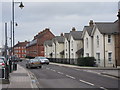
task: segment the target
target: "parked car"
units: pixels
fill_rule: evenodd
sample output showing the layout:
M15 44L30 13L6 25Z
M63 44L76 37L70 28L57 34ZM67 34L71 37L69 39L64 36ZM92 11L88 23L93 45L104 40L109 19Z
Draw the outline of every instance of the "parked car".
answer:
M5 61L4 60L0 58L0 68L5 68Z
M42 57L38 56L40 57L35 57L35 59L38 59L41 63L42 64L47 64L48 65L49 64L49 60L45 57Z
M38 59L29 59L26 64L26 68L31 68L36 67L37 69L37 67L41 68L42 66L42 65Z

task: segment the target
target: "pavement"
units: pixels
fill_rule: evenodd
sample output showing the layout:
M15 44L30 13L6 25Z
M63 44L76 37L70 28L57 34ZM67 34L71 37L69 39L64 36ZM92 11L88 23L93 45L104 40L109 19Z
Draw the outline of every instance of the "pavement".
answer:
M35 78L33 74L29 71L18 64L17 66L17 70L12 72L11 74L10 72L10 79L9 77L10 83L11 84L0 84L0 89L6 90L20 88L37 88L37 86L35 82L36 79Z
M53 63L49 63L52 64L66 67L71 67L79 69L83 69L85 71L93 73L100 74L113 77L118 78L120 78L120 67L115 68L113 67L86 67L71 65L67 64Z

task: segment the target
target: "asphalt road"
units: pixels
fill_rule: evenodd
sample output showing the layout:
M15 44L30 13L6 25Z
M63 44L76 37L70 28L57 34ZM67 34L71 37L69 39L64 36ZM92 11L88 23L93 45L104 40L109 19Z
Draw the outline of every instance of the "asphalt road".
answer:
M56 65L48 64L50 65L43 65L41 69L40 68L32 69L27 69L30 70L35 75L40 85L38 86L41 88L93 88L103 90L101 89L106 90L112 89L111 90L118 88L118 86L120 82L120 81L117 80L119 79L108 77L94 73L86 72L86 71L82 69L78 69L70 67L64 67ZM24 67L25 67L25 61L18 63Z

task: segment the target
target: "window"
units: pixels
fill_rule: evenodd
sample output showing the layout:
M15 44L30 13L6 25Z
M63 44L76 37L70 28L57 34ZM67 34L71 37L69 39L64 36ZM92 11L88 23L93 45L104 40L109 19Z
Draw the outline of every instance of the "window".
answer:
M111 43L111 35L108 35L108 43Z
M97 47L99 47L99 36L97 34Z
M88 38L86 38L86 45L88 49Z
M86 53L86 57L89 57L89 53Z
M100 62L100 53L96 53L96 59L99 64Z
M108 61L110 61L111 63L112 59L112 52L109 52L108 55Z

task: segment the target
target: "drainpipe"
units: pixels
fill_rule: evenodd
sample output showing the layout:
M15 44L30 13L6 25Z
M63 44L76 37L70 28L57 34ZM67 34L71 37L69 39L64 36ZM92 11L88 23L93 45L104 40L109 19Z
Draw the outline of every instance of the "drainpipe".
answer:
M106 67L105 56L105 34L103 34L103 39L104 51L104 67Z
M70 41L68 41L69 47L69 65L70 63Z

